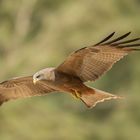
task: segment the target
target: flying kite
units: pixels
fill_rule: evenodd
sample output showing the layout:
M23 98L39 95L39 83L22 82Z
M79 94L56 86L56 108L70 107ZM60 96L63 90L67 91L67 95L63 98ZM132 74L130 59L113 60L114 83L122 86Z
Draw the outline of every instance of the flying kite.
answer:
M55 68L46 68L37 72L33 76L21 77L14 78L0 83L0 104L10 100L28 97L37 96L47 95L49 93L57 91L62 92L70 93L76 98L81 100L88 108L94 107L97 103L112 99L120 99L121 96L114 95L94 88L86 86L85 82L97 80L100 76L104 74L111 69L114 64L129 53L129 52L138 51L140 50L138 47L140 43L133 43L140 40L140 38L137 38L129 40L122 40L127 37L131 32L129 32L121 36L111 40L111 39L115 33L115 31L98 43L94 45L87 47L82 48L74 52L68 56L64 62Z

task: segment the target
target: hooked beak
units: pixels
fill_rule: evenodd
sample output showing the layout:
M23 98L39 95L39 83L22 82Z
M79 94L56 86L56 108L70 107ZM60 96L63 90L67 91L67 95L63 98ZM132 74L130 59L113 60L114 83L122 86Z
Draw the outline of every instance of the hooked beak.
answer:
M36 84L38 80L34 79L33 80L34 86Z

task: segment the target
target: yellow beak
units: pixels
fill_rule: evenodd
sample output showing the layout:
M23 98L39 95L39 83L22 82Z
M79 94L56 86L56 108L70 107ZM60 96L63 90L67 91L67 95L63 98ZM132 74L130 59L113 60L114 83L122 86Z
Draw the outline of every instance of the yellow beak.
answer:
M35 79L33 79L33 83L36 84L37 80Z

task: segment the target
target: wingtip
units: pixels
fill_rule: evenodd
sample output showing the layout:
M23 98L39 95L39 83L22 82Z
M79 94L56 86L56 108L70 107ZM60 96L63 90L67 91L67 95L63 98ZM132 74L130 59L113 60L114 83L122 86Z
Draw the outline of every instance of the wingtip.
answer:
M116 33L116 32L115 31L110 34L113 35Z
M113 35L114 37L114 35L116 32L115 31L110 34L105 38L98 43L93 46L102 45L107 45L115 43L118 41L119 41L125 38L131 34L131 31L128 32L119 37L114 39L110 41L108 41ZM107 40L108 42L106 42Z
M130 31L126 34L131 34L133 32Z
M124 34L123 35L116 38L108 42L107 42L104 44L102 45L110 45L115 43L121 40L122 40L131 34L131 32L128 32Z
M111 38L112 36L116 34L115 30L114 32L111 33L107 36Z
M129 43L132 43L140 40L140 38L134 38L134 39L123 41L111 44L113 45L111 46L117 46L125 44L123 45L127 44L126 45Z
M128 32L121 36L127 36L131 34L133 32L130 31Z
M126 35L126 37L130 35L132 32L130 31L127 33L123 35Z
M113 32L106 37L102 40L99 42L93 45L95 46L100 45L110 39L116 32L115 31Z
M130 31L121 36L123 37L124 37L124 38L128 36L133 32Z

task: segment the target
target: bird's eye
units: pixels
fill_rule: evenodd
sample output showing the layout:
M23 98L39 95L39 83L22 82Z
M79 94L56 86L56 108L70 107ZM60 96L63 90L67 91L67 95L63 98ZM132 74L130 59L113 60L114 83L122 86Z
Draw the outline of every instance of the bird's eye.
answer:
M41 77L41 75L39 75L35 77L37 78L37 79Z

